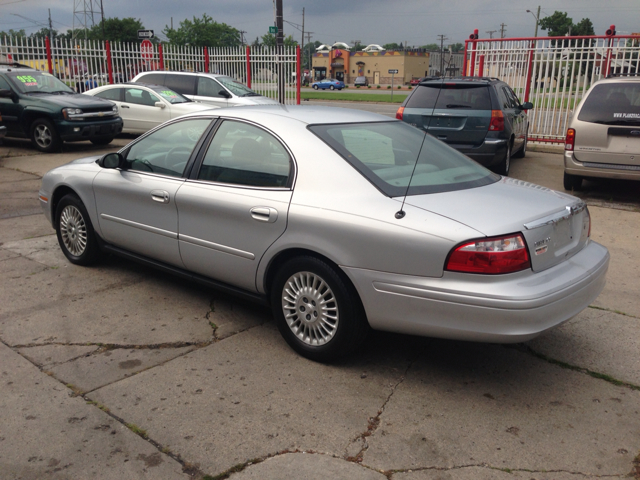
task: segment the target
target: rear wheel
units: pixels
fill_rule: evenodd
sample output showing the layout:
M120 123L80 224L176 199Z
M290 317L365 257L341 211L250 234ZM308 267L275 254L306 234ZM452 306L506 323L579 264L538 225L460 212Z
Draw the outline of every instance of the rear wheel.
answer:
M508 176L510 168L510 164L512 148L512 143L510 142L507 146L507 150L504 159L500 163L496 169L497 173L504 176Z
M583 178L579 176L574 175L564 172L563 185L565 190L570 191L577 191L581 190L582 186Z
M59 150L62 142L53 124L47 119L43 118L39 118L32 123L30 132L31 134L31 140L35 148L43 152L50 153L55 152Z
M322 260L309 256L292 258L282 266L275 276L271 291L271 302L274 316L281 334L290 346L301 355L315 361L330 361L345 355L357 348L364 340L368 330L368 326L362 305L356 291L343 274Z
M334 90L335 88L332 84L330 87L330 90Z
M114 138L112 137L108 137L104 138L96 138L89 140L95 145L106 145L112 142Z
M526 152L528 140L528 132L525 134L525 138L521 149L517 153L512 156L515 158L523 158L526 156Z
M63 252L70 262L79 265L89 265L98 260L101 255L99 247L91 221L85 207L80 199L74 194L68 194L60 200L56 209L56 220L55 224L58 241Z
M318 85L313 85L313 89L318 90L319 89Z

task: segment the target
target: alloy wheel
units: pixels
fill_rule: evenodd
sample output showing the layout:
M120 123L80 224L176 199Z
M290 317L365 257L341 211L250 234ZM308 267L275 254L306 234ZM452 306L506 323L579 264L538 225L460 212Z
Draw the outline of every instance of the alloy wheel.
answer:
M86 223L80 211L74 205L67 205L61 212L59 221L61 237L65 247L73 256L81 256L84 252L86 248L88 239Z
M44 149L49 148L53 141L53 136L51 131L48 126L43 124L40 124L35 127L34 132L34 139L38 146Z

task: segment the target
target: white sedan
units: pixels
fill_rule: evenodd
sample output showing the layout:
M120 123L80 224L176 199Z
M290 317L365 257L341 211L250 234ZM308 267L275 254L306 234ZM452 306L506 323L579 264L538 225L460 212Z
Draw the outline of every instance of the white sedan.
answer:
M102 86L83 93L109 100L116 104L123 122L123 133L144 133L166 121L182 115L208 110L215 107L195 102L172 90L163 86L129 83L131 84L117 84Z

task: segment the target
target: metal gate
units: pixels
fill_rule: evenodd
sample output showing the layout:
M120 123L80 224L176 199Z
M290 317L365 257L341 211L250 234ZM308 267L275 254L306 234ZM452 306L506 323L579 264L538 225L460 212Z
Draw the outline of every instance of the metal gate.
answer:
M300 71L300 47L285 47L280 55L274 47L224 47L216 48L154 44L152 49L141 51L140 44L103 41L56 39L52 42L47 39L26 37L17 38L5 37L0 39L0 62L17 62L55 75L68 85L78 91L109 83L121 83L129 81L140 72L152 70L207 72L227 75L245 84L262 95L278 99L278 77L282 75L284 87L283 97L285 105L300 103L300 76L295 73Z
M529 139L533 141L563 143L568 123L575 108L589 88L594 82L609 75L633 74L640 75L640 36L617 36L613 25L606 36L553 37L496 39L477 39L477 29L465 45L465 60L463 70L464 76L479 76L499 78L509 84L523 102L530 101L535 107L528 112L530 121Z

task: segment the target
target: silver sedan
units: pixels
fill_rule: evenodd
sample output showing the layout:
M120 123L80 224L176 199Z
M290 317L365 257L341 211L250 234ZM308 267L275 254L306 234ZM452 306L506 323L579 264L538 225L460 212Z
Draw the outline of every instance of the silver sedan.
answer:
M213 110L170 121L142 136L117 153L81 159L48 172L43 179L40 200L45 214L56 230L61 249L73 264L88 265L109 252L270 305L279 328L289 345L308 358L325 362L354 350L363 341L369 328L444 338L503 343L526 341L574 316L590 304L603 288L609 261L608 250L590 239L590 217L585 204L573 196L494 174L443 143L402 122L366 112L323 107L286 107L277 105Z

